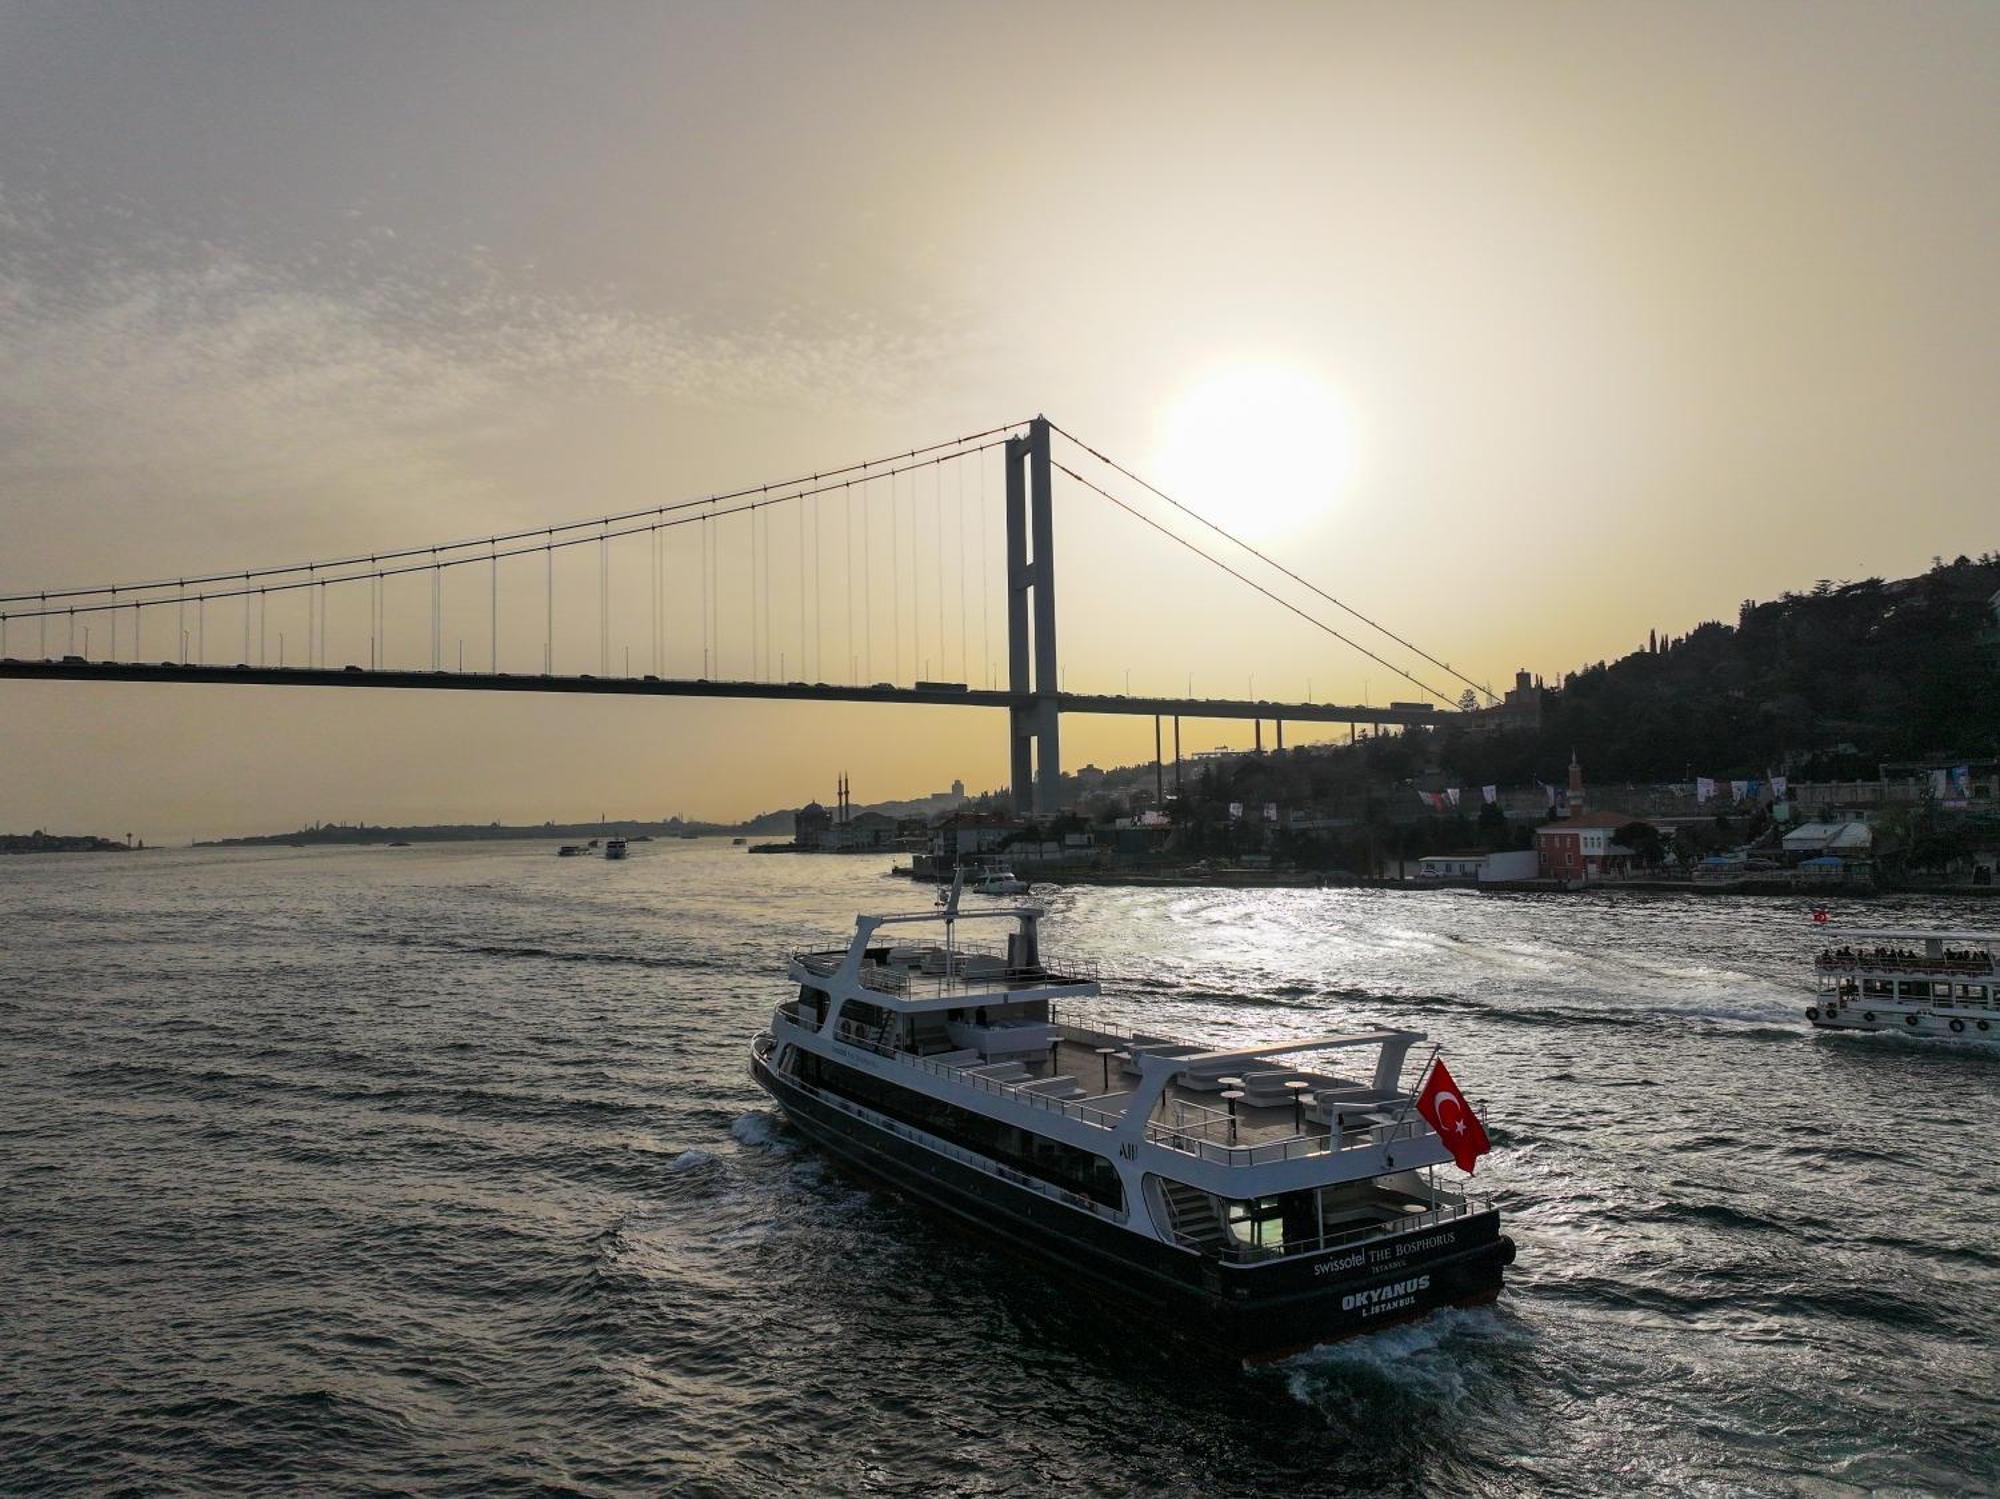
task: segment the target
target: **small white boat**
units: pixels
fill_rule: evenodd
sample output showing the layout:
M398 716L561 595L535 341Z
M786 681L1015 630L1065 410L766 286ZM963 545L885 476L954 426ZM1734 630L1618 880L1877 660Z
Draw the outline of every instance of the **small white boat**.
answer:
M625 859L628 855L628 848L627 841L623 838L610 838L604 843L603 854L606 859L615 860Z
M1995 973L1993 949L2000 935L1914 930L1838 931L1814 960L1819 990L1817 1001L1806 1009L1806 1017L1816 1029L1892 1033L1942 1040L2000 1040L2000 976Z
M989 860L982 862L966 862L963 867L963 891L970 893L992 896L1006 896L1027 894L1030 890L1030 882L1020 879L1004 861Z

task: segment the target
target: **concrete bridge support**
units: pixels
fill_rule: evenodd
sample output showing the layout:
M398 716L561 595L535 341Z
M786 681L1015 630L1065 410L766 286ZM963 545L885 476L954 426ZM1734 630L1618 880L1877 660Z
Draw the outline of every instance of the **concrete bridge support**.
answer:
M1061 762L1057 695L1060 690L1055 609L1050 423L1040 416L1031 423L1026 437L1009 439L1005 447L1009 655L1009 684L1018 704L1009 711L1011 786L1016 811L1026 816L1057 811Z

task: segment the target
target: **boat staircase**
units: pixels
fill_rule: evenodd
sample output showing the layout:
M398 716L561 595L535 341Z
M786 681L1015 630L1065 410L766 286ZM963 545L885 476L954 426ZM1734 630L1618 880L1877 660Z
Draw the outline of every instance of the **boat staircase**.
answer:
M1178 1182L1161 1179L1160 1188L1170 1231L1176 1243L1204 1254L1218 1254L1225 1245L1228 1237L1215 1200L1210 1194Z

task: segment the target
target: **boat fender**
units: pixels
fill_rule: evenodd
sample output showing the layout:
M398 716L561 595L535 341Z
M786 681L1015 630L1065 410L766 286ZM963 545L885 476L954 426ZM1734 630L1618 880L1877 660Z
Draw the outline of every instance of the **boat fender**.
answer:
M1500 1253L1500 1261L1503 1266L1513 1265L1516 1257L1516 1245L1511 1236L1501 1235L1499 1239Z
M1957 1018L1953 1018L1950 1022L1950 1029L1955 1033L1962 1033L1964 1029L1964 1020Z
M1989 1021L1982 1019L1975 1022L1979 1031L1985 1032L1989 1029Z
M1809 1021L1818 1021L1820 1018L1820 1010L1816 1007L1807 1007L1805 1014Z
M1864 1011L1863 1016L1864 1021L1872 1024L1876 1019L1876 1014L1872 1011Z
M1908 1014L1904 1017L1907 1024L1913 1027L1919 1024L1919 1016L1915 1014Z

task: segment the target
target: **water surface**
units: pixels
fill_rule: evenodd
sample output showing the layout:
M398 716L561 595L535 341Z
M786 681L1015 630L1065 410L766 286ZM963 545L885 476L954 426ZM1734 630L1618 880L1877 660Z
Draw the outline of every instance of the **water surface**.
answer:
M710 841L640 844L626 863L555 859L552 843L0 859L0 1486L26 1492L840 1493L1727 1494L1991 1493L2000 1488L2000 1171L1992 1164L2000 1054L1806 1033L1802 971L1816 934L1791 901L1494 897L1470 893L1076 889L1052 894L1048 946L1102 962L1107 1019L1222 1041L1395 1023L1438 1038L1499 1147L1481 1170L1522 1250L1502 1301L1251 1371L1216 1373L1047 1276L842 1178L801 1147L746 1078L746 1044L778 995L787 944L842 934L856 912L929 903L878 859L759 857ZM1854 913L1868 920L2000 925L1983 907L1911 902Z

